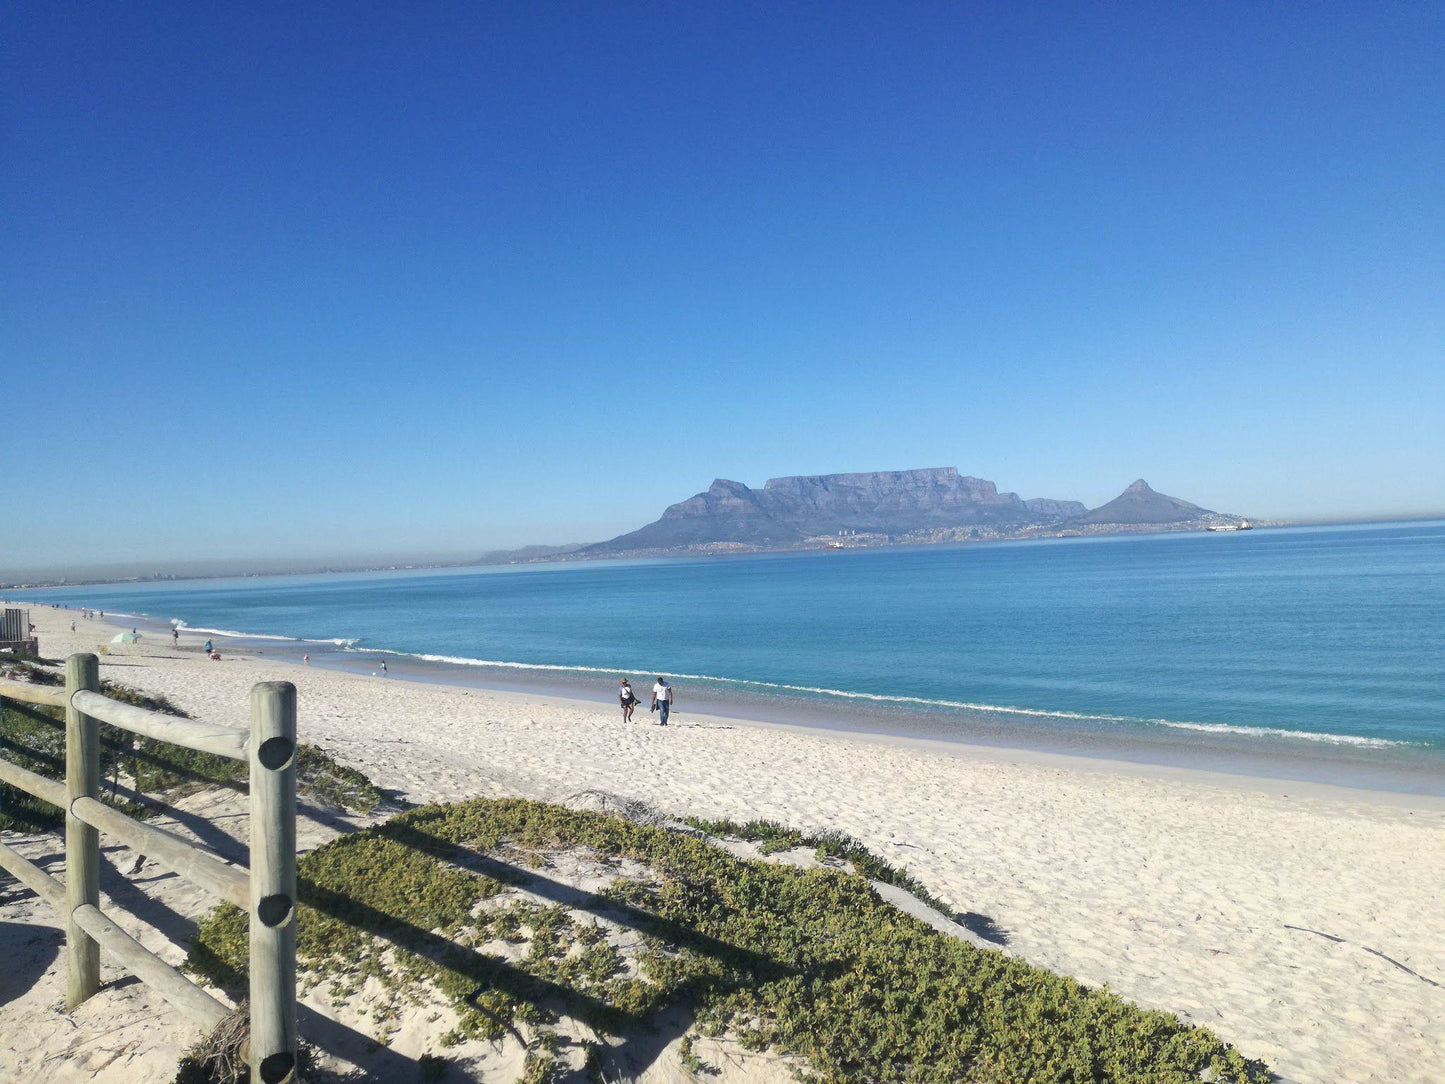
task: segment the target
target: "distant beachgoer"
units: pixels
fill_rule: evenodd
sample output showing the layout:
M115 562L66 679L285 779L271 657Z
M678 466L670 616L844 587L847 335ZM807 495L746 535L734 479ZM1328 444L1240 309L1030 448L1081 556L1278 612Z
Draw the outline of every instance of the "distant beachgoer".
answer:
M179 632L177 627L173 627L172 633L173 639L173 645L178 645L179 639Z
M384 659L380 664L380 670L383 677L387 676L388 671L387 664Z
M662 676L658 676L653 689L653 696L651 710L658 712L660 725L666 726L673 703L673 688Z
M309 653L303 653L303 664L309 664Z
M70 631L75 632L76 630L76 624L73 619L70 624Z
M638 700L627 678L623 676L620 680L618 692L624 722L630 722Z
M213 650L213 645L211 640L207 639L203 646L204 653L208 655L212 654Z

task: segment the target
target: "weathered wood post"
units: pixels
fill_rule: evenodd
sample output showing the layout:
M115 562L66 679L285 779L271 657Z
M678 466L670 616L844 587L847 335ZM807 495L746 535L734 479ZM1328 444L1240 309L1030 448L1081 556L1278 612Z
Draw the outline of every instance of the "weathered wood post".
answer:
M99 692L98 659L95 654L79 653L68 656L65 672L66 715L66 773L67 807L65 819L65 877L68 912L66 917L67 1007L73 1010L99 990L99 944L74 921L73 912L82 905L99 905L99 830L76 818L69 807L80 797L97 797L100 778L98 721L71 706L70 699L80 690Z
M249 924L250 1064L253 1084L279 1084L291 1075L297 1063L296 994L296 789L295 766L296 738L296 689L290 682L264 682L253 686L251 701L251 732L249 749L250 825L250 920Z

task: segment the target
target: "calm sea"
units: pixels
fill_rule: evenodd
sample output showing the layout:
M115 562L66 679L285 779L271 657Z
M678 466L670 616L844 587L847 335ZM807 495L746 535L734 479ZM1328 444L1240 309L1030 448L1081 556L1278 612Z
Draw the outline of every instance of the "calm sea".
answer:
M369 667L388 657L393 672L426 676L427 663L502 679L586 688L610 698L614 674L674 674L681 702L790 705L811 719L926 719L933 734L984 726L992 731L1102 733L1114 736L1213 735L1230 741L1369 750L1445 752L1445 523L1429 522L1197 535L1145 536L687 560L563 564L85 587L36 591L33 598L179 621L198 629L332 641L310 645L315 661Z

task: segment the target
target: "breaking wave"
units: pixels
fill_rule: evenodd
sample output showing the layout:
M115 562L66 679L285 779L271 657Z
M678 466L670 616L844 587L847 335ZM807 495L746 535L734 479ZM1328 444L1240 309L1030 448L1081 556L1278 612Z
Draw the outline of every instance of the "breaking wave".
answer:
M1109 714L1036 709L949 699L871 693L822 687L623 666L610 667L520 662L391 650L355 648L354 640L347 650L368 654L395 656L442 664L542 672L605 674L655 674L670 678L842 699L1048 719L1155 726L1206 733L1227 734L1375 748L1402 747L1419 743L1353 735L1293 730L1274 727L1180 721Z

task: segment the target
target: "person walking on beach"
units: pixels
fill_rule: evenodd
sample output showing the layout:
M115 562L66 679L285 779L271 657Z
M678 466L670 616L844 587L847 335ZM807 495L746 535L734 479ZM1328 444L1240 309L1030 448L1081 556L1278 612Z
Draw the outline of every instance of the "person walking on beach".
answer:
M673 703L673 688L662 676L658 676L654 685L651 709L659 713L659 721L661 726L666 726Z
M629 679L624 677L620 679L618 693L624 722L630 722L635 708L639 701L631 687Z
M388 672L387 664L385 660L381 660L380 667L381 676L386 677Z
M178 646L179 638L179 634L178 627L173 627L172 633L173 639L173 646Z
M203 646L203 651L208 656L213 653L213 645L211 640L207 639Z

